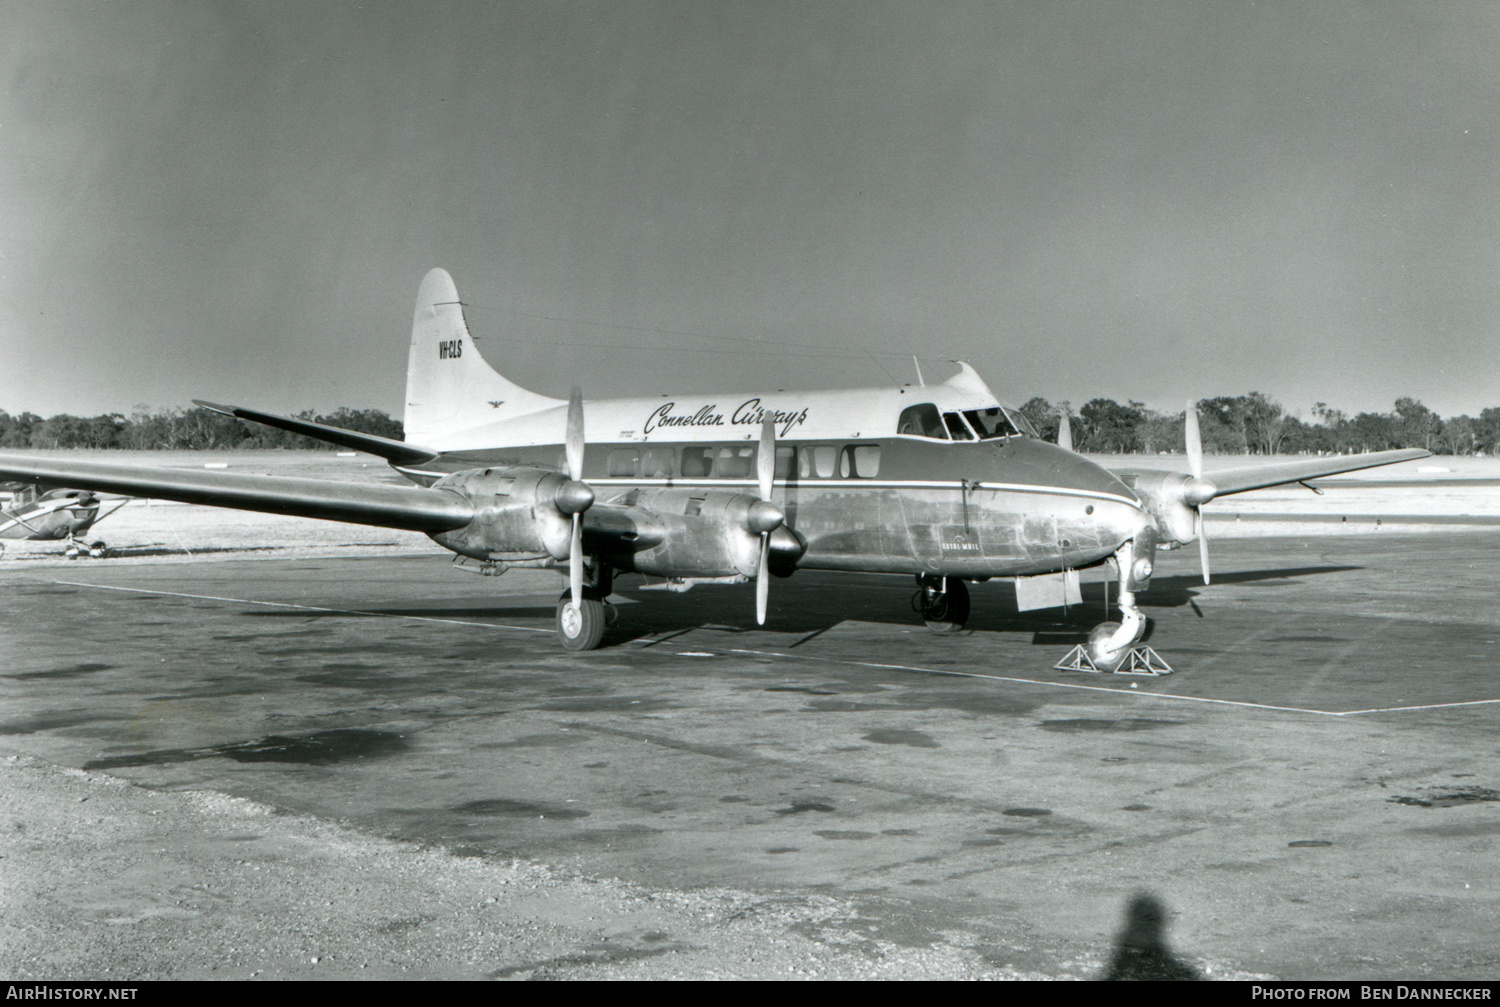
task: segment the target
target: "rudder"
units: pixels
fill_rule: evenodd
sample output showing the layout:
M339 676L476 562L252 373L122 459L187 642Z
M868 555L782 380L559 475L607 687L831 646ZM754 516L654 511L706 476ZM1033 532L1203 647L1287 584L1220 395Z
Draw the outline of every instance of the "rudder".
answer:
M449 437L474 427L562 405L563 401L528 391L503 377L484 360L468 330L454 281L443 268L434 268L424 277L417 296L409 354L404 427L406 440L440 449Z

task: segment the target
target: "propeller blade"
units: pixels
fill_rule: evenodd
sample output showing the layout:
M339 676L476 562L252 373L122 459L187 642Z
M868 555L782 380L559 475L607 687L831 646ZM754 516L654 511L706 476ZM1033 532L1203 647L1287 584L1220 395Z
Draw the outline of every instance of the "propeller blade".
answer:
M1073 451L1073 441L1071 429L1071 422L1068 414L1065 410L1060 416L1058 435L1058 445L1066 450Z
M581 389L575 386L571 392L567 413L565 441L565 453L570 479L581 482L583 473L584 445L584 422Z
M757 471L759 495L762 500L769 501L772 495L775 464L775 426L771 416L767 415L763 422L757 459Z
M1190 472L1196 478L1201 479L1203 474L1203 455L1201 437L1196 401L1187 401L1185 416L1185 432L1186 450Z
M761 538L761 546L760 561L756 584L756 602L757 624L764 625L767 613L769 582L768 566L769 552L769 533L762 533Z
M1195 508L1195 529L1199 544L1200 562L1204 585L1210 585L1210 568L1208 546L1204 519L1200 508Z
M583 559L581 539L581 515L575 512L572 516L572 533L569 560L569 582L571 593L571 604L576 608L581 610L583 569Z

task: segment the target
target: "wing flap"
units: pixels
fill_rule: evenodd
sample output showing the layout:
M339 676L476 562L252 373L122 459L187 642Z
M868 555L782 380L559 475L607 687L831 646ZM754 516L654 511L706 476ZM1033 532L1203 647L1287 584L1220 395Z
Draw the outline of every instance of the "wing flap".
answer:
M0 454L0 478L127 495L416 531L431 534L463 527L474 518L474 508L467 499L447 490L272 476L150 467Z
M331 426L310 421L231 405L223 405L194 399L195 404L212 411L269 426L341 446L362 451L382 457L396 465L422 465L438 457L439 452L406 442Z
M1405 449L1356 455L1321 457L1307 460L1225 470L1205 473L1205 478L1218 488L1217 497L1423 458L1431 456L1431 452L1420 449Z

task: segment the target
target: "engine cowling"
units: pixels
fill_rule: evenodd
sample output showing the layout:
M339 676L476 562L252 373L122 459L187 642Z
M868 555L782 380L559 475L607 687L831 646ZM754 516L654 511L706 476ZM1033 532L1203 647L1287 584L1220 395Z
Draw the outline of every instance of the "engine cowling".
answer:
M476 514L468 526L431 537L446 548L475 559L515 563L555 561L567 561L570 549L572 514L586 510L594 498L588 486L559 473L530 468L510 467L467 470L441 478L433 486L461 493L473 503Z
M664 532L657 543L620 559L622 567L649 574L672 577L697 577L754 576L759 572L761 532L768 532L784 554L795 547L798 540L784 541L781 510L751 494L682 488L669 488L642 492L633 505L649 514Z
M1209 481L1183 473L1163 471L1134 472L1131 487L1155 521L1160 537L1174 547L1191 543L1196 539L1198 508L1214 498L1218 489Z

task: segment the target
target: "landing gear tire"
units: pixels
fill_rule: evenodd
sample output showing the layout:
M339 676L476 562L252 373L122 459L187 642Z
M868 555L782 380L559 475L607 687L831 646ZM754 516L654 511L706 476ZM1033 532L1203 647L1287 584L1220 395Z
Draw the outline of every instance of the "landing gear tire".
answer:
M926 625L932 632L940 634L956 633L964 628L970 613L970 598L965 582L956 578L946 578L946 590L939 589L942 579L921 580L921 587L916 600L918 609Z
M107 545L103 540L99 540L90 544L88 552L90 557L98 559L106 558L108 554Z
M1089 633L1086 648L1090 660L1100 672L1113 672L1121 666L1129 655L1130 647L1126 646L1116 651L1109 651L1107 647L1109 639L1120 629L1121 623L1110 621L1094 627Z
M583 651L597 649L601 644L607 620L605 603L593 595L592 591L585 589L582 603L575 607L571 603L571 591L565 591L560 597L557 608L556 625L558 635L565 649L572 651Z

